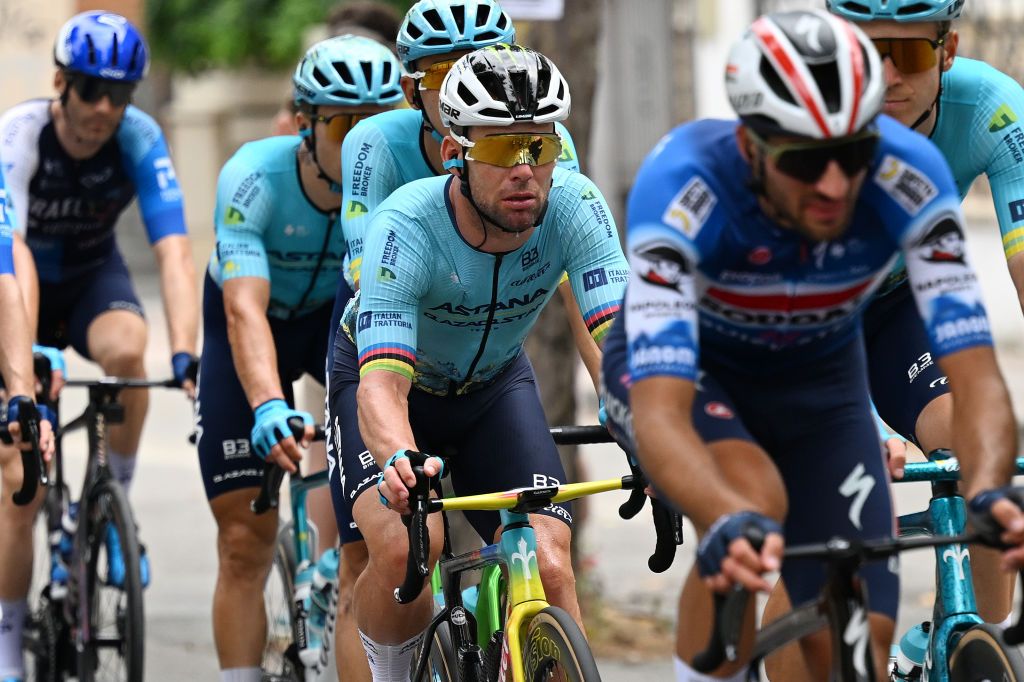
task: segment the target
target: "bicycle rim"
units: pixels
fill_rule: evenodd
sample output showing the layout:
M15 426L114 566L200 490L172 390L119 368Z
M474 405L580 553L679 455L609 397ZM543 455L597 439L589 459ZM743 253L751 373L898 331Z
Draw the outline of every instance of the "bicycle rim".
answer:
M137 531L126 495L120 485L114 481L104 481L92 492L88 507L80 516L80 523L87 523L84 555L78 559L86 564L85 584L80 587L80 599L87 600L89 641L83 643L78 658L79 682L141 681L144 673L144 616ZM113 526L118 534L124 566L124 579L121 587L110 584L110 558L107 551L106 538L107 526Z
M1018 649L1007 644L1003 641L1001 628L990 624L981 624L970 628L955 646L949 658L949 678L951 682L978 682L984 680L990 680L1002 682L1024 682L1024 659Z
M525 679L529 682L563 681L568 682L598 682L600 677L587 641L574 620L563 610L557 607L550 606L537 613L530 621L522 651Z
M457 661L451 639L448 623L443 621L436 629L430 642L430 649L428 653L428 663L423 677L420 682L457 682ZM419 657L415 657L413 664L415 664Z
M50 580L50 554L49 550L50 496L56 492L49 490L47 500L35 518L33 530L33 563L31 585L28 596L28 605L22 640L22 647L26 669L26 679L38 682L56 682L61 679L62 665L59 646L64 632L60 603L54 604L49 600ZM53 522L59 524L59 509Z
M267 640L261 664L265 679L277 681L290 681L301 682L303 678L303 669L298 659L295 647L295 633L293 587L296 561L293 543L293 525L289 522L281 525L277 538L272 566L264 588L264 600L267 622Z

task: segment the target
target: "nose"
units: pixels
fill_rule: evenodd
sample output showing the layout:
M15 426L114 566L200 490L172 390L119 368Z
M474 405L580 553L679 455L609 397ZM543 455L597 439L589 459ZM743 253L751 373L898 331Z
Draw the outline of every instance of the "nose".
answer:
M825 171L815 184L815 190L822 195L830 199L838 200L844 198L847 194L849 190L851 181L843 171L836 160L831 160L826 167Z
M524 182L533 178L535 173L533 166L523 163L513 166L510 170L510 178L518 182Z
M887 56L882 59L885 83L888 88L898 84L902 81L902 74L898 68L897 69L891 57Z
M102 113L104 114L111 113L117 109L108 95L103 95L91 105L96 113Z

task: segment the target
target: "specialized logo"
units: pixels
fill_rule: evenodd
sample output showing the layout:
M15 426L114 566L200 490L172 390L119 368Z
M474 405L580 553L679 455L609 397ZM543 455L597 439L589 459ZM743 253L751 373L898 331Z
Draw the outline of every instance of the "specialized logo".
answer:
M539 248L536 246L530 249L524 250L521 256L521 266L524 271L538 263L540 258L539 253Z
M671 201L662 216L662 220L665 224L676 228L692 239L697 235L717 203L717 198L706 183L698 176L694 176Z
M530 567L530 560L536 560L536 552L531 550L527 553L528 547L526 540L521 538L517 544L518 550L511 555L511 564L514 566L517 560L522 563L522 572L525 580L529 580L533 577Z
M967 548L959 544L955 544L941 554L944 562L952 563L957 575L958 580L963 581L965 578L965 560L969 566L969 552Z
M605 286L609 282L607 273L604 268L598 268L584 273L583 278L584 290L588 291Z
M853 659L854 666L859 675L866 678L867 674L866 663L869 629L865 611L862 606L858 606L853 612L843 634L843 641L854 650Z
M794 27L794 33L804 39L796 46L803 52L805 46L811 50L814 55L823 55L823 50L821 38L824 22L819 18L810 14L802 14Z
M383 282L389 281L393 281L397 279L396 275L394 271L384 266L380 266L378 272L377 276L377 280Z
M951 218L945 218L929 230L917 245L922 251L921 259L934 263L954 263L965 266L965 250L963 233L958 222Z
M641 279L651 285L670 289L681 292L683 278L692 271L686 258L677 248L667 241L663 240L656 240L638 246L635 250L636 255L642 260L638 269L638 273Z
M995 133L1001 131L1019 120L1014 111L1006 104L1002 104L997 110L989 122L989 132Z
M874 178L875 182L883 189L910 215L917 215L924 206L938 194L938 189L924 173L902 160L892 155L887 155L883 160Z
M876 483L875 477L867 473L863 463L857 463L856 467L842 483L839 488L840 495L852 498L848 516L851 522L858 530L862 530L861 518L862 510L865 503Z
M244 215L241 211L230 205L225 214L224 223L227 225L235 225L242 224L245 219Z
M346 220L364 215L369 212L367 206L357 201L352 200L348 203L345 214Z

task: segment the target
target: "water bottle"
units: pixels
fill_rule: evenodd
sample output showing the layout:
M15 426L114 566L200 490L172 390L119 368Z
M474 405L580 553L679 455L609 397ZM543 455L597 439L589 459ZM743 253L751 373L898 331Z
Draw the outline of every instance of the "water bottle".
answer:
M315 570L308 560L297 565L294 589L295 619L296 625L296 644L301 662L307 666L318 658L320 652L313 652L311 661L307 653L309 649L309 613L311 606L311 592L313 575Z
M893 680L920 680L929 640L930 622L925 622L911 628L900 640L896 657L895 667L892 674Z
M337 590L339 554L335 547L324 552L316 564L312 579L311 602L309 612L309 641L310 649L318 648L318 658L314 666L318 671L326 667L335 625L335 609L337 602Z

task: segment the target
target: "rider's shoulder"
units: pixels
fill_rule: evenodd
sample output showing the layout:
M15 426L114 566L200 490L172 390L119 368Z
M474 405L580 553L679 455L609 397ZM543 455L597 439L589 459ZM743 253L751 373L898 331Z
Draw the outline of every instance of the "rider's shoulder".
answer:
M1008 105L1008 100L1016 104L1024 100L1024 87L1011 76L983 61L958 56L950 69L943 74L942 83L943 88L941 102L947 104L965 104L994 110ZM1014 112L1018 115L1024 115L1024 112Z
M418 110L412 109L396 109L379 113L362 120L346 135L345 143L371 141L386 146L395 144L404 140L413 140L418 143L420 129L422 125L422 118Z
M944 179L950 172L944 156L932 140L883 113L877 117L876 124L880 140L872 168L876 173L876 180L881 176L885 176L887 163L891 164L894 159L914 167L923 175Z
M117 133L118 143L130 149L143 149L147 151L164 139L163 132L158 122L151 116L134 105L127 105L125 112Z
M27 135L37 134L51 120L49 109L52 100L39 98L25 101L9 108L0 115L0 135L3 135L3 143L8 144Z
M377 209L377 213L384 213L388 211L396 211L408 217L412 223L418 223L427 219L437 211L448 211L448 182L452 180L451 175L445 175L417 179L400 186L387 197Z

